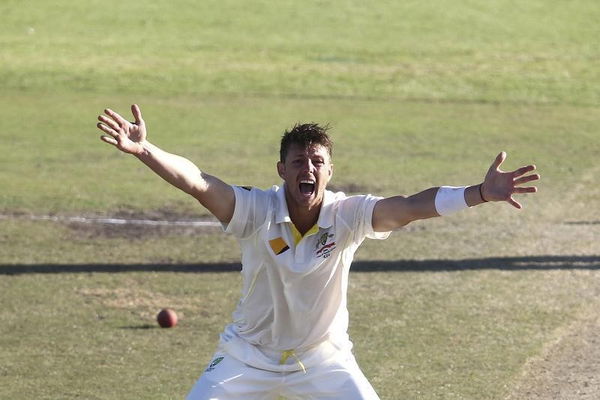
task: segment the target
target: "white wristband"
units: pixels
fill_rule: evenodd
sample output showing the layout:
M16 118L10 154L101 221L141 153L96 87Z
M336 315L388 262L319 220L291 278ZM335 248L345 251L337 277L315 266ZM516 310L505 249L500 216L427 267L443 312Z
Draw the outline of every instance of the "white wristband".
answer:
M464 195L466 187L461 187L441 186L438 190L435 199L435 207L438 214L442 216L448 215L456 212L468 207Z

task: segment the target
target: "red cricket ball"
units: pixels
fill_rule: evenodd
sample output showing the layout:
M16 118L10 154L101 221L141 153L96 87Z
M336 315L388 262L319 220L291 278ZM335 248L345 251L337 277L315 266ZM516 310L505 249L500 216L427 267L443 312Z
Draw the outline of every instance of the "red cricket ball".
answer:
M168 328L173 327L177 324L178 320L177 315L174 310L167 308L160 310L157 316L157 321L161 328Z

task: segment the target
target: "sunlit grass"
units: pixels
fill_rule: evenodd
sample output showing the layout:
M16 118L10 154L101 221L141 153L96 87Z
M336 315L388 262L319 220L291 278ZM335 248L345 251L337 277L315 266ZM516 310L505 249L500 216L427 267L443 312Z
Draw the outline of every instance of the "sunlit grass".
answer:
M358 267L384 268L379 272L352 272L349 292L350 330L360 364L383 399L502 399L510 390L526 361L555 339L565 327L596 305L598 216L598 138L600 91L599 5L591 0L563 2L466 1L394 2L193 1L139 3L95 0L53 2L5 0L0 5L0 213L19 217L0 220L0 397L14 399L63 399L182 398L206 365L239 296L239 273L197 272L219 262L230 271L240 261L236 240L215 231L132 229L28 220L27 215L110 215L128 213L198 217L207 214L196 202L164 183L138 161L99 141L95 117L108 106L128 116L133 101L141 105L152 142L187 158L230 183L267 188L280 182L275 170L280 133L298 121L329 122L333 127L335 172L332 187L381 195L408 194L434 185L478 184L497 152L508 151L507 170L533 161L542 175L539 193L525 200L523 212L504 205L487 205L447 218L414 223L383 242L367 241L357 254ZM160 307L173 306L181 316L180 326L169 331L155 328L153 317Z

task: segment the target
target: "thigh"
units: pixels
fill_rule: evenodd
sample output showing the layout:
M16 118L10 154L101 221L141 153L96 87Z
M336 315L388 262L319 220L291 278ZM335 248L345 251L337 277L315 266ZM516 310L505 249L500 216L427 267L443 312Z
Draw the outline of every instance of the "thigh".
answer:
M285 394L289 400L331 400L335 399L352 400L379 400L379 397L360 369L353 355L348 351L341 354L328 362L322 364L308 369L306 374L301 371L288 375L286 382L286 386L287 390Z
M278 398L275 392L281 380L281 375L274 372L260 370L249 366L223 352L217 352L206 369L187 396L186 400L274 400Z

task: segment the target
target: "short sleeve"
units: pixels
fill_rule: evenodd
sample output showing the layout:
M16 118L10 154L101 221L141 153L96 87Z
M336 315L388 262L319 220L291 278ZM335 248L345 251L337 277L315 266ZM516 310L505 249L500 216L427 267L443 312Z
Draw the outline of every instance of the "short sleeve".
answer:
M251 235L264 223L269 206L269 196L267 192L254 188L238 186L232 186L235 196L235 200L234 213L230 222L222 225L225 232L233 235L241 239Z
M377 202L383 198L370 195L366 195L364 202L364 214L361 222L359 222L363 225L361 228L365 237L372 239L376 239L381 240L387 239L391 233L391 231L387 232L377 232L373 230L372 222L374 209Z
M383 198L370 195L360 195L356 196L351 196L345 199L341 208L341 216L345 223L352 230L352 241L359 245L365 238L376 239L385 239L389 236L391 232L375 232L372 223L373 212L376 203Z

